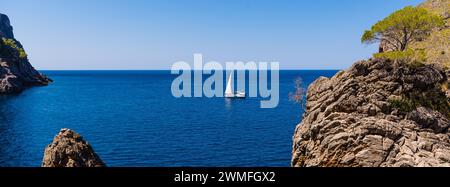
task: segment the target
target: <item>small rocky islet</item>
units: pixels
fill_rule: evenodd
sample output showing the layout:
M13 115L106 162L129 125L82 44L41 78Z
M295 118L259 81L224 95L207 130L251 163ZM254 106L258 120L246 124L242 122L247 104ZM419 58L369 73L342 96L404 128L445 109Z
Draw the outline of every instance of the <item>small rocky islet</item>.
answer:
M50 144L45 148L43 161L42 162L42 167L105 167L106 165L94 151L89 143L83 139L84 138L73 130L64 128L55 136L51 144Z

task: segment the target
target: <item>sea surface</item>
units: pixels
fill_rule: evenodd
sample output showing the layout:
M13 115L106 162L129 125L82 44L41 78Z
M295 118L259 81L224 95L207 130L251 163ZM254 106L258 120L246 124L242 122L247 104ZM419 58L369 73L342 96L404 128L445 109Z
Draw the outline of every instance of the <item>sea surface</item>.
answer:
M55 81L51 85L43 87L33 87L17 95L0 96L0 166L40 166L45 148L61 128L70 128L81 134L91 145L108 166L290 166L292 139L295 127L301 121L302 109L299 104L290 101L288 95L295 90L295 78L301 77L305 87L320 76L330 77L337 72L333 70L325 71L299 71L280 71L280 101L278 107L271 109L259 108L262 98L236 99L232 100L221 98L174 98L171 93L171 84L176 75L171 75L169 71L41 71Z

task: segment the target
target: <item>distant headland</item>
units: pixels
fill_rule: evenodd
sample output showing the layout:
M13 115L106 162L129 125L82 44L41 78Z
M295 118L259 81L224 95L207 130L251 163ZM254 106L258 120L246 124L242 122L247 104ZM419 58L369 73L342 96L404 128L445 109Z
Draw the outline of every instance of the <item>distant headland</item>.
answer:
M10 23L8 16L0 13L0 83L0 94L7 94L16 93L20 92L26 88L32 86L37 86L48 85L52 80L35 70L35 69L30 63L27 55L23 47L19 41L15 39L13 32L13 28Z

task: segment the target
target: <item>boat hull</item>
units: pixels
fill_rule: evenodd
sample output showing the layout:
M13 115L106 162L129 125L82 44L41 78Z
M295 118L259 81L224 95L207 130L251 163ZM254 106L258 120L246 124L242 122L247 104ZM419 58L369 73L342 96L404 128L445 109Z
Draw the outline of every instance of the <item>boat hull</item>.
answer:
M230 94L225 94L225 98L245 98L246 97L245 93L237 92L238 93Z

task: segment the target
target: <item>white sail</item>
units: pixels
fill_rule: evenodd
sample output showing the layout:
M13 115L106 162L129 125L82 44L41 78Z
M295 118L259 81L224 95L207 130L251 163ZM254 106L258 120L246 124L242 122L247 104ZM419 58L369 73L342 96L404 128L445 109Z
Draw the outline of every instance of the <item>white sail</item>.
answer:
M230 73L230 75L227 82L225 93L225 95L233 95L232 84L233 73Z

